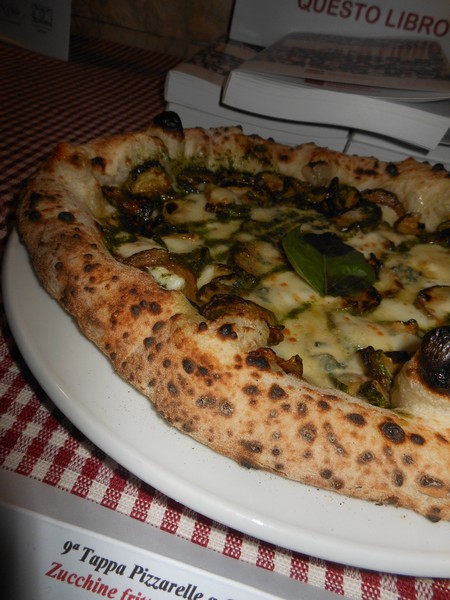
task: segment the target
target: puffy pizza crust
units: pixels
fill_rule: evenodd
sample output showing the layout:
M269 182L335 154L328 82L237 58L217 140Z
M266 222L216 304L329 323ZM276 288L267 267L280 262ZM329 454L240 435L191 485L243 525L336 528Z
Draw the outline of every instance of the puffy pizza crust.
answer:
M180 292L163 290L149 275L114 260L104 247L94 216L108 210L102 198L101 185L122 183L132 167L152 157L165 161L193 160L211 167L222 165L255 171L274 167L287 174L304 175L311 178L338 176L344 181L365 188L381 187L397 192L409 209L422 208L428 228L432 229L450 210L450 180L446 173L411 160L392 166L372 158L350 157L308 144L294 149L242 134L239 129L183 130L158 120L146 132L96 141L79 148L62 143L27 185L18 210L18 228L43 286L76 320L81 330L111 361L119 375L150 399L157 411L176 428L244 466L264 469L288 478L353 497L409 508L435 521L450 518L450 428L420 416L409 417L373 406L332 390L313 387L301 378L285 373L273 350L267 348L268 330L265 322L250 321L238 312L214 321L205 321Z

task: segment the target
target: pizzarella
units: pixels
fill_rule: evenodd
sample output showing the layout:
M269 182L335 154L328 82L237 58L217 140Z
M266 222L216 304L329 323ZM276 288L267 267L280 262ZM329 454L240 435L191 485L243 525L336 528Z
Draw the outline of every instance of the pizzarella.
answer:
M181 290L206 318L214 319L227 313L231 306L263 317L271 329L270 343L277 346L277 354L286 360L294 356L297 373L316 385L334 387L383 407L390 407L390 393L396 373L418 348L423 334L430 329L449 322L450 307L449 266L449 222L443 223L434 233L426 232L417 215L406 213L394 195L383 190L358 191L334 178L327 186L318 186L270 171L252 174L225 168L216 172L193 165L183 165L168 172L158 161L152 160L135 167L122 187L103 187L104 197L115 209L113 215L101 223L106 244L118 259L149 272L164 287ZM431 264L442 264L442 272L428 274L425 265L431 255Z

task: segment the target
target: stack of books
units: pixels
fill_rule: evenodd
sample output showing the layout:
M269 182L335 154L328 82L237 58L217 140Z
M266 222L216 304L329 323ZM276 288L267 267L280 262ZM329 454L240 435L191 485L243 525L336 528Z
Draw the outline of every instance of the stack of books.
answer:
M329 21L325 21L324 32L305 31L304 14L302 31L290 31L295 24L286 22L288 12L281 12L280 22L272 29L285 34L266 45L257 45L252 42L265 43L272 38L263 26L265 16L259 16L259 30L250 32L251 11L256 9L255 0L237 0L229 38L220 40L170 71L166 79L165 95L168 109L178 112L185 127L241 126L246 134L256 134L289 145L311 142L340 151L378 155L381 159L392 160L411 155L420 159L450 164L450 85L449 34L443 39L431 36L366 36L358 30L336 35L330 31ZM267 18L275 18L275 4L273 0L263 0ZM317 31L322 22L318 21L314 24ZM291 14L295 7L289 2Z
M231 72L257 55L262 48L229 39L223 38L215 44L200 51L189 60L183 62L168 72L165 87L165 96L168 110L174 110L179 114L185 127L208 127L241 125L245 134L257 134L265 138L272 138L281 144L295 145L312 141L320 145L341 151L345 148L349 133L348 128L302 122L297 119L280 119L267 115L260 115L252 111L244 111L222 104L222 95L225 83Z

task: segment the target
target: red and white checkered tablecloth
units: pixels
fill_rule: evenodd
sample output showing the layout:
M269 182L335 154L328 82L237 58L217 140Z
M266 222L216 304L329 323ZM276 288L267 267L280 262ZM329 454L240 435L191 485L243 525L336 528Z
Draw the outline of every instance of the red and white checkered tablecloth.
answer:
M356 599L431 599L442 600L450 598L450 580L404 577L347 567L300 554L259 541L202 516L172 500L138 479L107 456L72 425L45 394L24 363L14 343L2 309L0 347L0 463L3 468L65 491L142 522L143 526L154 527L224 555L317 587ZM0 44L0 247L3 252L8 232L13 225L14 199L22 182L61 139L80 144L96 136L141 129L164 107L163 84L166 71L177 62L176 58L101 41L73 38L69 62L58 61L12 46Z

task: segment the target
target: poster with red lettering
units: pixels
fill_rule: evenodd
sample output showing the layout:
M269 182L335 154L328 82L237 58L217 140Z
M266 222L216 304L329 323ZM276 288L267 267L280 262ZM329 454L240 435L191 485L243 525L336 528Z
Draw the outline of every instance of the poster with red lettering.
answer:
M283 36L289 33L299 32L346 35L366 38L375 37L393 37L411 39L423 39L438 41L446 53L450 56L450 16L448 0L370 0L366 1L346 0L283 0L281 4L279 0L235 0L235 4L229 37L235 40L265 47L274 43Z

